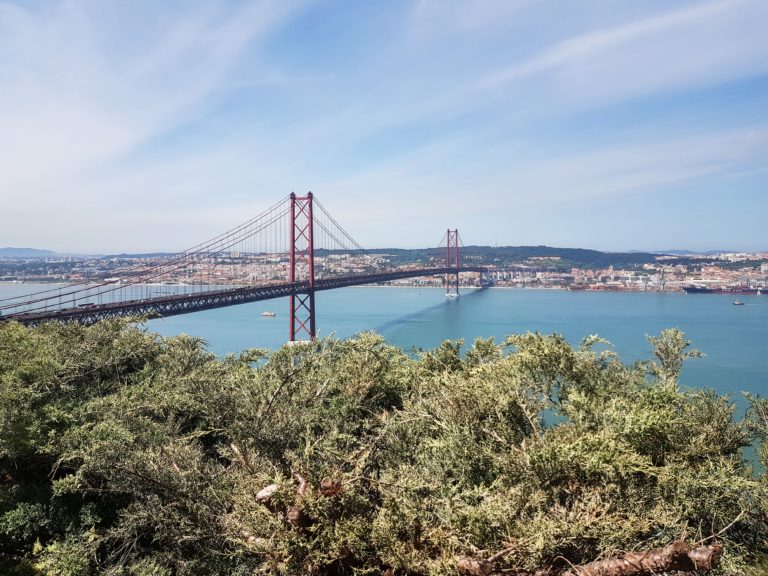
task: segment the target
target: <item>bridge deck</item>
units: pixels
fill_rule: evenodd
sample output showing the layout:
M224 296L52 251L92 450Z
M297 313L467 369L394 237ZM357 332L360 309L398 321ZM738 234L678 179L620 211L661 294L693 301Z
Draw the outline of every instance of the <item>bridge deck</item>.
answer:
M74 322L82 324L92 324L100 320L119 317L143 316L152 317L164 317L283 297L309 292L309 282L297 282L251 287L230 288L203 292L196 294L174 295L135 301L119 302L33 313L19 313L0 317L0 321L14 320L26 325L34 326L47 321ZM377 274L352 276L323 279L315 279L314 290L319 291L407 278L455 273L457 268L429 268L409 269ZM485 272L485 267L459 267L459 272Z

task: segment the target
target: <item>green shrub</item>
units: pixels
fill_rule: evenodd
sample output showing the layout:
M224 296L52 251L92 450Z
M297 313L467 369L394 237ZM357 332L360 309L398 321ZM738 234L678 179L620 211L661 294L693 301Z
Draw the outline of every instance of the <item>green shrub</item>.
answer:
M502 345L480 339L462 355L462 342L449 342L412 358L373 333L270 351L250 350L221 359L206 351L203 341L186 336L162 338L121 320L88 327L49 325L29 330L12 323L0 323L0 568L55 576L132 576L284 574L455 574L458 556L485 557L505 549L499 568L527 572L550 566L556 569L629 550L647 549L681 537L693 542L715 535L726 545L723 573L743 573L767 551L768 482L753 472L743 450L755 441L767 465L768 403L755 397L744 420L736 416L733 400L705 390L682 391L676 384L684 358L698 355L678 331L665 331L652 340L655 360L626 366L613 353L596 351L596 337L573 349L560 335L523 334L509 337Z

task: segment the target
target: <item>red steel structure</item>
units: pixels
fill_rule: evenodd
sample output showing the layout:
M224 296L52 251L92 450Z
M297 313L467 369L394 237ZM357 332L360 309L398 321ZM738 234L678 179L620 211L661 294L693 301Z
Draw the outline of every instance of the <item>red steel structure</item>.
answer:
M451 230L448 228L446 238L446 267L451 269L455 268L455 272L448 273L445 278L446 294L448 296L452 295L459 296L459 236L458 229Z
M290 283L294 286L297 282L306 283L307 288L306 292L295 292L290 295L290 316L289 337L290 341L295 341L304 335L308 341L314 339L316 334L314 296L315 291L314 268L313 194L309 191L306 196L297 196L292 192L290 196Z
M185 251L159 258L149 264L143 261L126 269L119 278L101 278L97 276L66 286L60 286L0 300L0 322L12 320L31 327L48 321L73 322L89 325L104 319L123 317L158 318L260 301L287 297L290 304L289 341L310 341L316 337L315 292L339 288L428 276L445 276L446 296L459 296L459 272L484 273L485 267L460 264L459 246L461 242L457 229L447 231L440 249L425 267L396 266L387 259L366 252L333 218L318 199L310 192L305 195L291 194L244 223ZM287 273L284 267L287 258L289 265Z

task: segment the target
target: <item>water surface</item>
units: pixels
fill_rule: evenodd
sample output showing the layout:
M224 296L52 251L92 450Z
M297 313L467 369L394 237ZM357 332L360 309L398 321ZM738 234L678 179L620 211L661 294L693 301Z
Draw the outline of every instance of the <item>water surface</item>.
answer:
M447 300L439 288L417 288L361 287L324 291L316 294L318 334L347 337L364 330L376 330L392 343L405 349L435 347L444 339L464 339L468 344L477 337L494 337L500 342L507 334L531 331L562 334L573 344L594 333L610 341L618 354L627 362L647 358L651 352L645 335L657 335L663 328L679 327L707 357L689 361L683 372L683 385L714 388L721 393L731 394L746 391L768 395L768 296L739 296L745 306L733 306L733 295L689 295L678 293L613 293L526 289L494 289L466 291L459 300ZM277 348L288 338L288 299L278 299L150 321L149 329L164 335L186 333L202 337L213 352L224 354L251 347ZM35 285L0 284L0 298L38 289ZM276 317L261 317L263 311L275 311Z

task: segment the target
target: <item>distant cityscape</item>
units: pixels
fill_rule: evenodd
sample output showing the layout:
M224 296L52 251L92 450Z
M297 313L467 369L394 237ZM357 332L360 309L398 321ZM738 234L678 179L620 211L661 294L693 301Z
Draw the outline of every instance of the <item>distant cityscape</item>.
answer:
M768 290L768 252L748 253L691 254L611 253L588 250L542 247L490 247L472 246L463 249L462 263L484 266L489 270L484 280L498 287L521 288L541 288L604 291L680 291L684 289L736 291L741 290ZM32 283L78 283L114 281L128 273L136 276L149 269L168 254L101 256L63 256L44 251L35 251L44 254L33 257L0 255L0 281ZM287 254L233 254L211 255L192 270L186 269L164 274L161 284L209 284L237 286L263 284L285 280L289 266ZM316 276L369 273L384 268L404 268L437 265L444 256L437 250L414 250L392 249L355 254L326 252L318 254L315 259ZM439 276L390 281L385 284L397 286L441 286L444 280ZM466 287L481 285L480 274L462 274L461 283Z

